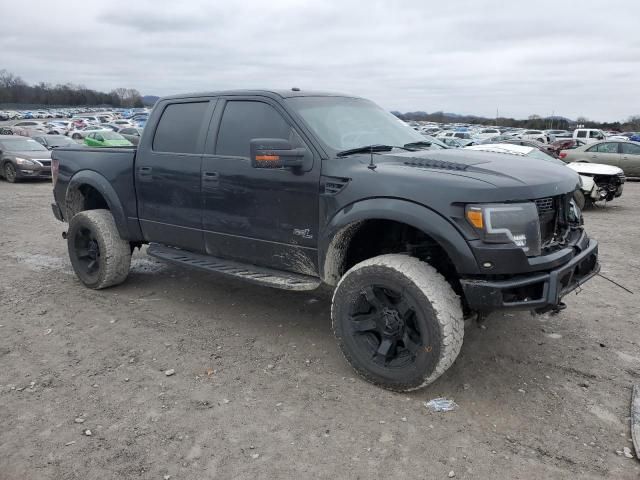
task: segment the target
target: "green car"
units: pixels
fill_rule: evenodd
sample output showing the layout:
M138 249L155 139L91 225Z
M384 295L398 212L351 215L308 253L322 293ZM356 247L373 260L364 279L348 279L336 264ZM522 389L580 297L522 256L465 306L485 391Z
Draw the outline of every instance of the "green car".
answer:
M133 144L121 135L112 131L104 130L106 131L96 131L91 133L86 136L84 142L87 146L96 147L114 147L133 146Z

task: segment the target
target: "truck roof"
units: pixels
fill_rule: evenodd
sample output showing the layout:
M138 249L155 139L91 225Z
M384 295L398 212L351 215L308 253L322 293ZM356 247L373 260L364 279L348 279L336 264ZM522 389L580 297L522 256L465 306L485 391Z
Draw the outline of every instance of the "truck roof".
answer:
M271 90L267 89L261 90L245 89L247 90L228 90L179 94L162 97L160 100L168 100L199 97L226 96L231 96L240 95L245 96L250 95L286 98L297 97L337 97L360 98L354 95L343 94L341 93L297 89L281 90Z

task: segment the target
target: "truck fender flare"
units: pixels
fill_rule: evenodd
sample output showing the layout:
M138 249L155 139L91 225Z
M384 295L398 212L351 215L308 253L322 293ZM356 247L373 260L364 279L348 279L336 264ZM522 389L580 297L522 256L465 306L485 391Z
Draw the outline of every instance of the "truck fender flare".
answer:
M112 214L120 236L123 239L130 239L130 233L128 228L126 215L117 194L107 179L97 172L90 170L81 170L74 175L70 180L66 191L65 202L65 213L68 221L72 220L68 211L68 206L82 186L86 185L90 186L100 193L106 202Z
M331 285L336 285L342 273L341 269L350 240L364 222L368 220L389 220L404 223L418 229L433 238L447 253L459 274L475 274L480 273L474 256L468 244L460 232L447 220L432 210L423 205L400 199L390 198L372 198L351 204L343 208L331 218L319 243L319 251L322 280Z

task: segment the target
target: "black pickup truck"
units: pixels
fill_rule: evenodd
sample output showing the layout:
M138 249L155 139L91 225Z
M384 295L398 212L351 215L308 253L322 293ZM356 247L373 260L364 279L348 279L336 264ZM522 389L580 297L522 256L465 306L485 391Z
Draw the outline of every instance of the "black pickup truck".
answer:
M149 256L282 289L311 290L325 283L334 289L331 313L333 329L346 358L365 379L395 391L408 391L431 383L451 365L461 349L465 318L503 309L521 309L541 312L564 307L560 298L599 272L597 243L584 232L581 212L571 197L579 184L578 174L563 166L532 158L524 160L507 154L448 149L417 132L373 103L362 98L294 89L287 91L230 91L162 98L153 109L137 149L60 148L53 152L54 216L69 223L66 235L69 255L76 274L87 287L97 289L119 284L127 278L132 250L147 243Z

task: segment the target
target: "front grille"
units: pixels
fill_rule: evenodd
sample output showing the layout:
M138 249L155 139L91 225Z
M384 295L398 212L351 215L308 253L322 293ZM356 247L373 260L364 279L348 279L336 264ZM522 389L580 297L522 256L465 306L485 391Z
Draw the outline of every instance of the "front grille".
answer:
M535 203L538 210L539 215L546 213L555 211L554 204L554 197L548 197L546 198L538 199L534 200Z

